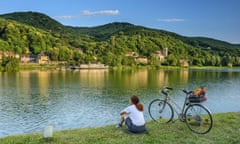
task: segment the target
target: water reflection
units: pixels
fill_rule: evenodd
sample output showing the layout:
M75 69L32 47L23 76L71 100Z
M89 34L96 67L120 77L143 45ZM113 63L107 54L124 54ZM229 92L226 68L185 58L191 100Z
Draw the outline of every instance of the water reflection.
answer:
M86 85L94 87L102 87L106 84L105 83L108 79L108 70L81 70L79 74L79 71L74 72L78 75L79 75L79 82L85 85Z
M155 98L162 97L158 95L158 90L164 86L169 86L173 87L172 97L180 104L183 100L183 93L179 90L183 88L193 89L199 86L205 86L207 90L208 100L205 104L214 112L240 111L240 107L237 100L240 99L239 81L240 69L210 69L196 70L192 69L170 70L146 70L142 69L137 71L119 71L97 70L65 71L21 71L17 73L0 73L0 128L0 137L13 134L33 132L39 132L48 124L53 124L57 130L63 129L87 127L98 126L117 123L119 117L118 112L128 104L128 99L130 95L139 95L145 107L147 107L150 101ZM147 120L150 119L146 111L145 116Z

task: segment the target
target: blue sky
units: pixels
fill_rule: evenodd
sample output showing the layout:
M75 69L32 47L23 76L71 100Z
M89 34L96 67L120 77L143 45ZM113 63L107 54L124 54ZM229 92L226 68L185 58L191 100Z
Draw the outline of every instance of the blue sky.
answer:
M237 43L240 44L240 0L40 0L2 0L0 6L0 14L23 11L32 11L44 13L65 25L76 26L97 26L113 22L126 22L151 28L161 29L177 33L186 36L199 36L208 37L233 43Z

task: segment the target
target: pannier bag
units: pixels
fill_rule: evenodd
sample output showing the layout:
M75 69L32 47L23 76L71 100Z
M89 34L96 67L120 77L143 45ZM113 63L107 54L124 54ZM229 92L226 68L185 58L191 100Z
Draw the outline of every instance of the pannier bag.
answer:
M206 90L205 89L201 87L202 88L199 88L195 89L189 97L189 101L192 103L199 103L203 102L207 100L206 95Z

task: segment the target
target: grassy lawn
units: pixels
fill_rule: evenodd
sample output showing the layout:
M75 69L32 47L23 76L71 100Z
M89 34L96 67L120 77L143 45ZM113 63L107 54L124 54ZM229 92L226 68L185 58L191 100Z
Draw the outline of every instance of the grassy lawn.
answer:
M149 130L149 134L132 134L127 131L126 126L121 129L116 129L114 125L104 126L106 127L90 128L76 129L59 131L55 131L53 135L53 139L50 141L44 141L42 134L37 133L33 134L10 136L0 139L0 144L57 144L107 144L150 144L148 143L157 144L181 143L186 144L240 144L240 112L234 112L232 113L222 113L213 115L214 124L212 130L208 133L204 135L192 133L185 124L179 121L169 124L158 124L152 121L147 122L147 127Z

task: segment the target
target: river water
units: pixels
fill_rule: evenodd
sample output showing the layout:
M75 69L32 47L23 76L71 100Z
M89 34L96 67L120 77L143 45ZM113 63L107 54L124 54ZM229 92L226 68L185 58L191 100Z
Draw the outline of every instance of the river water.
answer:
M129 104L129 97L132 95L138 95L145 108L145 120L151 120L146 109L151 100L162 97L159 93L160 89L165 86L173 87L174 89L171 93L172 98L181 106L183 103L184 95L181 89L185 89L192 90L200 86L204 86L207 91L207 96L208 100L204 103L213 113L228 112L240 112L240 107L239 103L240 95L240 68L233 68L231 69L183 69L161 70L151 70L121 71L95 70L61 71L43 71L39 70L31 71L22 71L15 73L0 73L0 137L17 134L41 132L46 125L52 124L55 130L59 130L76 128L95 127L114 124L118 123L119 117L119 111Z

